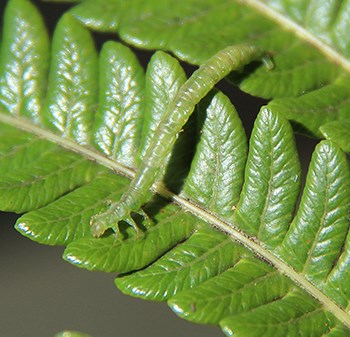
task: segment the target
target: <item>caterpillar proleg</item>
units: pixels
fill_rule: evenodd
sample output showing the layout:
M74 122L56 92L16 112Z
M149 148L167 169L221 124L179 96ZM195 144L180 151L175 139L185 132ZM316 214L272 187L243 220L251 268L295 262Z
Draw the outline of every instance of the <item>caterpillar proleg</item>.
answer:
M157 178L159 169L167 155L171 150L176 140L176 136L180 131L191 115L195 107L209 92L217 83L233 71L239 71L246 65L256 60L263 60L268 69L271 67L271 60L264 58L263 52L259 49L253 46L245 45L230 46L220 51L199 67L186 82L182 85L173 101L169 105L160 123L159 132L155 134L147 149L143 160L127 190L119 201L111 203L108 209L104 212L93 216L90 223L93 235L98 237L102 235L106 229L111 228L117 233L119 232L118 222L124 220L132 226L138 231L138 227L130 216L131 212L140 213L144 215L141 206L147 202L147 192L151 187Z

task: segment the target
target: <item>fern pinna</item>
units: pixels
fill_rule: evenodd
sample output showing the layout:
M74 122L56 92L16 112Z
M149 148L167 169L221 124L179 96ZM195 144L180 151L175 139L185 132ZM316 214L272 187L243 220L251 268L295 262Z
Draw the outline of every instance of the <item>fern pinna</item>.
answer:
M128 187L130 180L121 176L133 177L142 157L147 160L147 149L162 122L162 117L187 79L176 58L160 51L154 54L145 73L132 52L121 43L107 42L99 55L95 51L90 33L68 13L63 16L56 28L53 39L51 61L48 57L49 43L40 15L28 0L10 0L5 15L1 51L0 104L1 187L0 204L2 210L25 213L16 224L17 231L40 243L67 246L63 257L73 264L87 269L118 273L115 283L124 293L151 300L166 301L178 315L194 322L219 325L227 335L248 336L348 336L350 331L349 300L349 239L350 171L346 154L332 141L322 141L315 149L299 205L295 211L300 189L300 165L290 124L275 108L263 107L257 118L248 146L244 130L237 114L229 99L219 91L211 91L196 107L199 129L194 156L190 150L194 128L191 124L179 135L174 153L163 158L171 164L163 170L179 171L179 177L174 177L179 193L173 194L159 182L152 188L161 196L155 196L143 207L150 220L131 214L140 232L120 221L119 236L108 230L99 238L94 238L89 221L94 215L107 210L109 202L118 200ZM187 154L192 159L189 169L182 165ZM269 72L279 71L277 66Z
M160 132L153 135L144 154L143 159L127 191L120 200L111 204L105 212L97 215L92 218L91 225L94 235L99 236L103 234L107 228L113 228L114 232L119 232L118 223L123 220L131 224L136 231L138 231L138 227L130 215L133 212L142 212L141 206L147 202L147 192L155 182L158 176L159 171L167 156L173 147L179 132L186 123L193 112L196 106L209 92L216 84L234 70L239 71L247 64L254 60L256 60L262 56L262 51L251 46L232 46L226 48L215 55L198 69L180 88L173 100L166 109L166 111L159 122L158 128Z

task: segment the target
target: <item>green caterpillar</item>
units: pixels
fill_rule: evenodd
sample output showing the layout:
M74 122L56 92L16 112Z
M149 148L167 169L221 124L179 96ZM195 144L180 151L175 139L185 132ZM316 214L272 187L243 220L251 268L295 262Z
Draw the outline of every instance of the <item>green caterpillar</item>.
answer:
M268 69L271 68L271 60L265 57L262 51L258 48L247 45L231 46L224 49L217 53L197 69L187 81L182 85L173 101L168 107L159 125L160 132L155 134L146 151L143 161L137 171L135 176L127 190L118 202L111 203L106 211L92 217L90 223L93 235L99 237L110 227L117 233L119 232L118 222L124 220L134 228L137 233L138 227L130 215L132 211L142 214L147 218L140 207L147 202L147 192L151 187L157 178L159 170L167 154L171 151L176 139L177 134L185 124L199 102L217 83L233 71L239 71L246 65L255 60L260 60L264 61Z

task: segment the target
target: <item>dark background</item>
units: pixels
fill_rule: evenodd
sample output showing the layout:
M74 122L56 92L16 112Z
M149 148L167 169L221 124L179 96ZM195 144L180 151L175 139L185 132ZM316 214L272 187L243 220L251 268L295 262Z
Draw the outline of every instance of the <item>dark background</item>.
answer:
M164 303L154 303L125 296L113 285L114 275L104 273L90 272L74 267L60 259L64 248L39 245L23 237L12 228L18 215L0 212L0 337L51 337L60 331L67 329L79 330L97 337L111 337L124 336L137 337L141 336L196 337L207 337L224 336L218 328L192 324L176 317ZM220 87L230 97L238 110L249 135L255 117L264 101L246 95L221 82ZM36 1L46 19L48 25L51 30L61 13L70 6L66 5L46 4ZM304 170L307 166L311 152L316 142L303 137L297 137L298 146L301 150ZM150 52L137 52L141 62L146 65L151 54ZM117 39L114 35L105 36L96 34L98 48L103 41L109 38ZM0 0L1 18L6 0ZM186 67L189 73L194 67Z

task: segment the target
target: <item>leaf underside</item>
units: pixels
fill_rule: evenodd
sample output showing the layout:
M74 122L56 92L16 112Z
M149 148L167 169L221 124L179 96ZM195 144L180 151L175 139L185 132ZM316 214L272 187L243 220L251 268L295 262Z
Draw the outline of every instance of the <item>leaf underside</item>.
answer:
M0 210L26 213L16 222L16 230L39 243L66 246L64 258L72 264L86 269L117 273L115 284L123 293L146 299L165 301L181 317L199 323L219 325L228 336L349 336L350 264L349 216L350 208L350 170L346 155L334 141L347 150L347 128L337 128L335 119L349 119L347 106L324 119L320 108L320 123L311 126L310 117L300 111L314 100L321 106L337 102L347 99L347 76L343 70L331 63L315 49L246 6L234 2L196 1L197 7L169 2L138 1L132 6L123 1L85 1L71 10L81 21L103 30L118 30L123 39L143 47L170 49L183 59L197 63L224 46L248 40L274 53L275 68L268 73L259 67L246 70L247 74L233 74L232 79L248 92L275 99L259 112L248 144L242 124L230 100L221 92L214 90L199 104L192 119L180 134L173 153L164 159L165 184L178 189L177 204L156 195L144 208L152 222L148 226L138 214L133 214L142 234L137 234L126 224L120 223L121 233L117 238L111 231L98 239L91 235L89 223L91 216L105 209L110 200L118 200L127 187L131 177L152 137L157 137L162 113L186 79L178 60L163 52L155 52L145 72L131 50L117 42L106 42L99 54L95 49L91 35L71 14L65 14L56 26L51 47L41 16L28 0L9 0L5 14L0 64L0 190ZM291 126L284 116L287 105L301 106L298 112L314 134L324 133L328 139L319 143L313 154L304 188L301 194L300 165ZM218 39L208 39L204 55L198 52L205 35L214 37L215 16L221 16L223 24L236 15L239 23L228 27ZM293 71L300 66L308 79L304 81ZM252 27L252 21L259 34L247 28L236 34L238 27ZM331 46L347 57L347 51L337 47L331 38ZM286 88L286 75L295 86ZM147 8L149 15L140 20L140 16ZM199 36L204 21L206 30ZM102 26L102 12L107 15ZM185 40L179 38L190 31Z
M126 3L122 0L86 0L71 9L71 13L91 29L106 32L117 32L121 39L137 47L170 51L181 59L194 64L201 64L216 52L229 45L249 43L259 46L273 58L274 71L270 73L261 67L255 67L242 77L233 78L242 90L256 96L272 99L270 109L282 114L292 122L296 131L318 137L322 137L319 127L335 120L350 119L349 99L350 45L348 14L350 10L348 2L330 1L266 1L262 0L224 1L211 0L178 2L173 0L165 0L160 5L158 0L147 1L133 0Z

